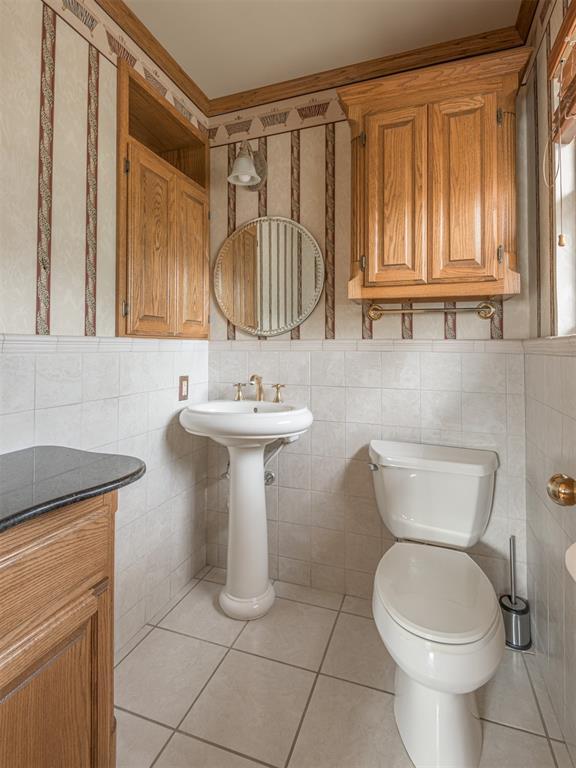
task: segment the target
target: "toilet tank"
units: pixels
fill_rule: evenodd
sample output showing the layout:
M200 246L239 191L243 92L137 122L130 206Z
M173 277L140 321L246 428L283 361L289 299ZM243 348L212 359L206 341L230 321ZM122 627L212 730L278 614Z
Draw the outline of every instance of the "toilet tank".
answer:
M492 506L495 476L498 465L497 453L491 451L378 440L370 442L370 457L377 502L381 517L392 534L397 538L434 543L466 549L478 542L488 525Z

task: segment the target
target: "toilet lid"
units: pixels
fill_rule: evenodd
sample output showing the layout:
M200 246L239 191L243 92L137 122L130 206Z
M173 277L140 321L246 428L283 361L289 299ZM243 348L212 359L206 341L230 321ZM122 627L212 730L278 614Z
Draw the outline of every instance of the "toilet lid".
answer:
M432 641L451 644L463 644L477 641L486 634L493 622L499 609L495 592L489 580L477 564L464 552L434 546L401 542L392 546L383 557L377 569L375 580L375 591L385 608L396 622L413 634Z

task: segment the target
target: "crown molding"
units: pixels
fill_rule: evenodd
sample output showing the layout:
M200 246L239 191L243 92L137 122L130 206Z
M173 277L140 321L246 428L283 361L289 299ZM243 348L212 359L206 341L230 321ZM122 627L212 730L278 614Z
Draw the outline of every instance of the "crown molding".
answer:
M319 91L338 88L347 85L402 72L488 53L493 53L520 46L524 43L515 26L513 26L467 37L338 68L286 81L217 98L210 101L210 117L232 112Z
M526 43L538 5L538 0L522 0L520 6L515 24L515 27L524 44Z
M210 113L210 101L202 90L182 68L166 49L122 0L95 0L98 4L124 31L131 38L207 117Z
M177 62L123 0L95 0L98 4L140 47L208 118L316 92L341 87L359 82L436 64L445 63L487 53L494 53L525 44L536 10L538 0L522 0L515 25L491 31L337 68L261 87L210 99Z

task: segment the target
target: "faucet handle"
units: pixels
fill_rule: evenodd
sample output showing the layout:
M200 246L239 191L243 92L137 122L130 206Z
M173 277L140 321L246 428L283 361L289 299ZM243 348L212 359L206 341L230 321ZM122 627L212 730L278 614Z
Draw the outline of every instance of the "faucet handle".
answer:
M234 400L236 401L240 401L245 399L242 390L242 388L246 386L246 384L244 383L237 383L232 386L235 388L235 393Z
M278 383L272 385L275 390L275 394L273 402L276 403L282 403L283 401L281 390L283 388L285 388L285 384Z

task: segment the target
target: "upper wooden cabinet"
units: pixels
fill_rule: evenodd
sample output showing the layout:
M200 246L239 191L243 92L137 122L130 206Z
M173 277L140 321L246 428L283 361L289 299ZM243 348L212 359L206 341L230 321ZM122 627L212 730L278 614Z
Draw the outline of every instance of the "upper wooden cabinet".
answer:
M531 52L527 47L427 68L347 87L338 92L352 127L352 172L353 238L349 298L396 302L475 298L519 293L520 283L516 260L515 205L515 100L520 74Z
M208 148L206 137L160 96L133 69L119 61L118 90L118 118L117 335L162 337L207 338L209 326L208 186L209 174Z

